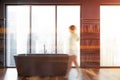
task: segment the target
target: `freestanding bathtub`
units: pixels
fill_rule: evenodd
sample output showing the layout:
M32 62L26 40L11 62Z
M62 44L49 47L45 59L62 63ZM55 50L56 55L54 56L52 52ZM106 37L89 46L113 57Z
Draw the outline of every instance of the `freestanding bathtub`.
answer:
M18 54L20 55L15 55L14 57L17 71L19 76L64 76L66 74L68 61L69 58L67 54Z

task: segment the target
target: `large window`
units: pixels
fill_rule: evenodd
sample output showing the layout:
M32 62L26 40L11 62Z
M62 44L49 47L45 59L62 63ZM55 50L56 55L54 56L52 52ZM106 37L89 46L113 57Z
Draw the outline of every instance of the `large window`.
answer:
M32 6L32 11L31 15L32 13L31 18L32 16L31 21L32 25L31 26L31 33L32 31L31 35L32 33L31 37L32 36L31 38L32 42L31 47L32 45L32 53L42 53L40 54L46 53L51 53L49 54L54 53L55 53L55 6Z
M7 6L7 39L6 43L7 41L7 47L6 45L7 51L6 49L7 53L7 66L14 66L14 60L13 56L14 54L27 53L28 49L28 48L29 44L28 46L29 40L28 42L29 36L28 37L29 33L29 26L30 26L29 22L30 18L29 15L30 17L29 11L30 13L29 8L30 10L29 6Z
M7 66L15 66L14 60L14 56L12 55L19 54L24 54L22 53L29 54L67 54L68 52L67 46L68 38L67 40L69 32L68 27L73 24L76 25L78 34L80 34L80 5L57 5L59 6L51 5L35 5L31 6L27 5L7 5L6 10L7 19L6 23L7 27L7 38L6 36L7 42L6 48L7 60ZM78 60L80 64L80 57L79 44L78 46Z
M120 66L120 35L119 37L120 31L120 27L119 29L120 25L120 6L100 6L100 26L101 24L100 29L100 52L101 52L100 55L100 65L103 66Z

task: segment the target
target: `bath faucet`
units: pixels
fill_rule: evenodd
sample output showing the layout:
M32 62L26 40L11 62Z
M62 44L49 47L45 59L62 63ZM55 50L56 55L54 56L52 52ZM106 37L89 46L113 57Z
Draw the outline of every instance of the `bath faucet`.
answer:
M47 50L46 49L45 43L43 47L44 47L44 54L46 54Z

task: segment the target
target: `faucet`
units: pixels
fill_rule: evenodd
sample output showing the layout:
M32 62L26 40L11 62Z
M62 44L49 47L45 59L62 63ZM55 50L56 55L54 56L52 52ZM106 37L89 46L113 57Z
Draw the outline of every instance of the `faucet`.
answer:
M46 54L47 50L46 49L45 43L43 47L44 47L44 54Z

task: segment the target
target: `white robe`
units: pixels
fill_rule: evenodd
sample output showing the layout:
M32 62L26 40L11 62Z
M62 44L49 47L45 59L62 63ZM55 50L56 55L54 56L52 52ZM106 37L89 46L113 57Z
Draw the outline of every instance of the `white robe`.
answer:
M69 54L72 55L77 55L78 51L78 47L77 43L79 39L78 35L75 33L71 33L69 39Z

